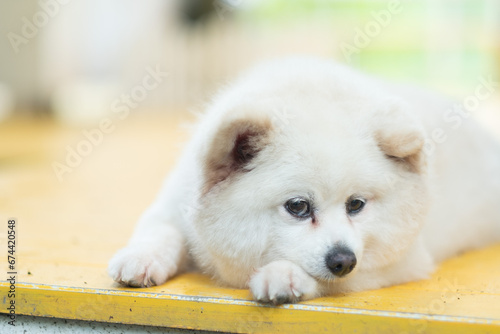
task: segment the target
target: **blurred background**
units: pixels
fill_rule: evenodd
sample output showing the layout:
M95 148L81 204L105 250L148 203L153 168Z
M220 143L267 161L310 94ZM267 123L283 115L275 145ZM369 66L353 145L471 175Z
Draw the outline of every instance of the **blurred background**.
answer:
M50 117L70 124L85 125L95 123L111 112L113 102L125 103L127 94L135 93L129 104L134 111L177 112L199 108L215 91L242 70L261 60L295 54L311 54L334 59L375 74L402 81L417 83L462 98L473 93L479 77L493 76L498 82L500 71L500 0L429 0L425 1L371 0L274 0L270 1L248 0L149 0L145 1L91 0L25 0L21 1L1 1L0 6L0 90L0 120L15 116ZM153 89L134 89L154 69L163 71L162 82Z

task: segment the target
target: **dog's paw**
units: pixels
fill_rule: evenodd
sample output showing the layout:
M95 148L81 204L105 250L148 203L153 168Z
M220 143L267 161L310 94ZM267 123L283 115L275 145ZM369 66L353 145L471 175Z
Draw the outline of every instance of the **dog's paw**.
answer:
M111 260L108 267L108 274L117 282L123 285L137 287L148 287L162 284L177 273L178 269L177 260L179 259L167 249L161 247L153 248L147 244L136 244L124 248L117 252Z
M249 286L254 298L258 301L264 303L271 303L275 305L279 305L285 303L293 303L302 300L313 298L318 294L318 284L316 280L306 273L303 269L291 262L287 261L274 261L260 268L250 279Z

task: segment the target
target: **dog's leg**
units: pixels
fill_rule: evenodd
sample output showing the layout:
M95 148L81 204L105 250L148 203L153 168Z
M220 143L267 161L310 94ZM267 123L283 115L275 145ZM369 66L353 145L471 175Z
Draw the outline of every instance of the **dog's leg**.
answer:
M255 299L260 302L267 303L271 303L277 305L285 303L292 303L301 300L311 299L319 295L318 286L317 281L303 270L302 268L289 261L282 260L272 262L260 268L251 278L249 284L250 289Z
M148 287L154 285L160 285L177 273L186 262L186 249L184 237L179 229L172 224L168 223L168 220L152 208L142 216L128 245L124 248L117 252L110 262L108 268L108 273L113 279L121 284L136 287Z

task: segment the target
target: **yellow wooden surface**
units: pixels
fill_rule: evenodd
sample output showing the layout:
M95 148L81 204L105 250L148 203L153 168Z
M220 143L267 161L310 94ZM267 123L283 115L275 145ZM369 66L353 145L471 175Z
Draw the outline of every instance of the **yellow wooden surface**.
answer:
M140 289L122 288L113 283L105 272L107 262L116 250L126 244L137 218L155 196L165 175L173 165L188 134L178 123L184 118L176 116L149 118L137 114L122 122L116 122L114 132L104 135L102 143L94 148L81 164L59 182L51 166L53 161L64 162L67 145L74 147L85 138L80 129L71 129L54 123L17 121L0 125L0 253L5 260L7 255L7 218L17 218L16 309L18 314L90 320L239 332L346 332L410 332L461 333L500 332L500 244L470 252L445 262L430 279L379 290L316 299L298 304L275 307L263 306L251 301L248 291L218 287L206 277L196 273L182 275L158 287ZM3 273L0 289L3 297L0 312L6 312L8 284ZM4 274L9 270L4 259L2 266Z

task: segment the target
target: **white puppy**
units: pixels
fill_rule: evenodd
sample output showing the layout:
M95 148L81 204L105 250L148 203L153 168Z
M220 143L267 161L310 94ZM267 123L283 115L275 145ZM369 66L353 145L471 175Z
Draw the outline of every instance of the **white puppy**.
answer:
M201 120L176 169L170 176L158 198L141 218L128 246L118 252L111 261L108 270L113 279L125 285L146 286L161 284L182 270L191 259L206 273L231 286L250 289L256 300L277 304L302 300L333 293L373 289L428 277L437 262L460 252L500 240L500 148L473 122L452 109L449 101L425 92L386 84L329 61L297 58L267 63L255 69L217 96Z

